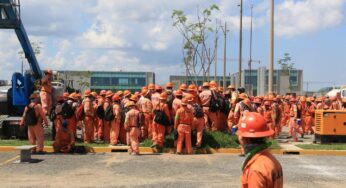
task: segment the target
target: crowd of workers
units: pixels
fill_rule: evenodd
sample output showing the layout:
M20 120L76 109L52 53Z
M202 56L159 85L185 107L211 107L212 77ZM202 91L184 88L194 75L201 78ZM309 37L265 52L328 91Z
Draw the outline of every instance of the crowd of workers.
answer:
M39 125L44 121L48 126L47 114L54 123L55 133L55 140L54 147L56 151L65 152L71 151L75 141L77 128L82 128L84 133L83 138L85 143L90 143L96 141L102 141L111 145L126 144L130 146L130 153L139 154L139 144L141 140L152 139L154 147L159 150L163 148L165 135L174 133L176 139L175 144L177 153L181 155L184 142L187 155L192 153L191 133L194 129L197 134L197 141L194 145L199 149L202 145L203 131L223 131L232 134L239 128L239 122L245 111L255 112L264 117L268 127L275 132L270 138L278 137L283 126L289 126L289 135L296 140L298 135L313 134L314 110L319 109L341 109L345 107L340 95L330 99L326 97L284 96L272 94L264 96L248 96L243 88L236 89L232 84L225 90L214 81L206 82L201 86L181 84L178 90L174 91L172 82L167 83L163 89L160 85L152 84L142 87L141 91L132 93L128 90L115 92L103 90L98 93L87 90L82 95L78 93L66 93L56 98L57 103L53 105L51 97L52 87L50 83L52 72L48 71L42 82L42 87L39 100L38 95L34 93L30 97L31 102L25 110L22 123L24 125L29 109L33 107L38 120L32 122ZM42 126L29 126L28 136L31 144L38 142L37 152L42 152L44 136ZM246 153L241 146L242 154ZM242 137L239 141L242 147Z
M28 135L30 144L37 145L35 152L43 152L44 142L44 132L42 124L48 125L48 117L53 123L55 130L55 140L53 146L56 152L70 153L73 148L77 134L77 128L83 129L83 138L85 143L100 141L112 145L125 144L129 146L129 153L133 155L139 155L139 142L146 139L152 139L153 143L152 147L160 151L164 146L164 139L167 134L174 134L176 151L177 155L183 153L183 146L185 142L185 154L192 154L191 132L196 131L197 139L195 146L199 149L202 145L204 131L222 131L231 134L237 133L242 153L246 157L243 169L242 185L249 185L248 179L257 179L260 184L264 177L251 173L251 169L257 171L271 171L265 181L282 187L282 169L280 163L266 150L269 146L266 138L272 139L280 135L283 126L288 126L290 136L296 140L298 135L313 134L314 113L316 109L333 110L344 110L346 102L342 100L339 92L334 98L312 96L314 97L269 94L265 96L248 96L243 88L236 89L232 84L225 90L214 81L204 82L202 86L181 84L178 89L174 91L172 82L167 83L164 88L159 85L152 84L142 87L141 91L132 93L128 90L115 92L103 90L98 93L87 90L82 95L78 93L65 93L61 96L57 96L55 105L52 101L52 91L51 80L52 72L48 71L42 81L41 95L34 93L30 96L30 103L25 109L21 125L28 125Z

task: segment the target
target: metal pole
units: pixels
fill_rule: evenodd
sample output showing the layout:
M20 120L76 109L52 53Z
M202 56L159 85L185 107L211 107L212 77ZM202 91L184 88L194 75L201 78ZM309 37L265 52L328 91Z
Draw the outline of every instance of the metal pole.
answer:
M271 4L270 21L270 51L269 58L270 60L269 69L268 88L268 93L273 93L273 78L274 60L274 0L271 0Z
M251 75L251 70L252 66L251 68L252 62L252 41L253 25L253 6L251 3L251 15L250 30L250 52L249 63L249 67L250 73Z
M225 21L224 38L224 59L223 74L223 87L225 91L226 88L226 49L227 45L226 47L227 41L227 24Z
M239 65L238 73L239 71L238 78L238 87L239 87L243 86L241 85L242 73L241 74L242 68L242 22L243 6L243 0L241 0L240 3L240 25L239 42L239 63L238 67Z
M214 67L215 65L214 70L214 80L216 80L217 74L217 69L218 55L217 56L218 50L218 21L216 18L216 27L215 31L216 31L215 43L215 47L214 51L215 49L215 54L214 59L215 57L214 62Z

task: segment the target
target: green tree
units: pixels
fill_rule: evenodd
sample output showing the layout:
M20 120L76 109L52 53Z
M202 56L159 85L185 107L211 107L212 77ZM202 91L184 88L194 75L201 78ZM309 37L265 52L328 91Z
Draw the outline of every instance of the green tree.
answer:
M201 75L205 78L210 71L210 66L215 60L215 48L210 43L215 41L207 39L212 34L218 33L212 28L212 20L213 12L220 10L217 5L214 4L200 12L198 7L197 9L196 18L192 18L189 20L186 14L181 10L173 10L172 17L173 21L173 25L179 32L183 37L184 42L182 47L183 51L183 62L185 66L186 70L186 75L195 77ZM214 36L217 37L217 35Z
M292 90L292 82L290 78L291 76L291 71L296 68L294 68L295 63L292 62L292 59L289 53L284 53L284 57L278 60L278 64L282 65L281 66L281 71L283 74L288 76L289 82L289 89L291 93Z

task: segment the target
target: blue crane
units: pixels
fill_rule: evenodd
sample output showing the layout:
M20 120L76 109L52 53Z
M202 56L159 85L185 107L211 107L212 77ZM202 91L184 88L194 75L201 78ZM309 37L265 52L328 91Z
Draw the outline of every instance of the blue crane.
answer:
M20 8L20 0L0 0L0 29L14 29L18 39L20 43L26 58L30 66L30 72L26 72L24 75L20 73L15 72L12 77L12 87L8 93L8 98L9 106L13 106L15 110L14 114L20 114L25 106L29 103L29 98L30 94L34 92L36 84L42 79L43 73L40 68L33 49L30 42L21 19Z

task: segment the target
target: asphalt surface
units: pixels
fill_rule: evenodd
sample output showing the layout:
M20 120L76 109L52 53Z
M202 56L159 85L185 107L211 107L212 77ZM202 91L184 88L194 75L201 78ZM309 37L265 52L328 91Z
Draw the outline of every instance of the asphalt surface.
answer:
M104 153L81 155L48 154L44 155L32 155L37 163L23 164L13 164L12 161L18 154L14 152L0 152L0 177L1 187L180 187L240 187L241 166L244 159L236 155L228 154L200 155L192 155L186 156L167 154L158 155L152 154L144 154L140 156L130 156L126 153ZM325 156L275 155L282 164L284 171L284 187L324 187L328 188L335 187L345 187L346 181L346 157Z

